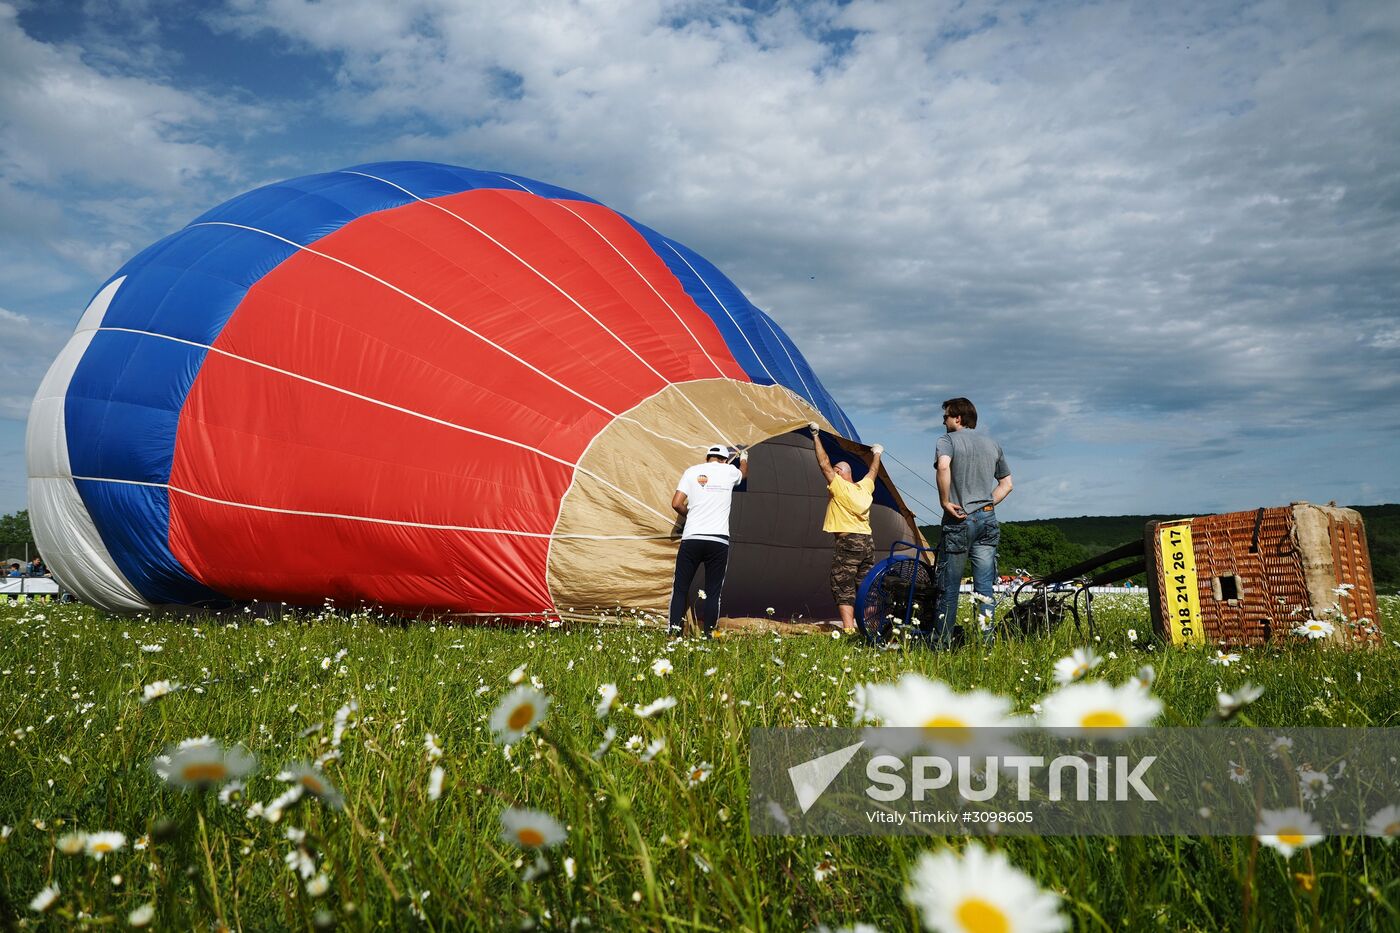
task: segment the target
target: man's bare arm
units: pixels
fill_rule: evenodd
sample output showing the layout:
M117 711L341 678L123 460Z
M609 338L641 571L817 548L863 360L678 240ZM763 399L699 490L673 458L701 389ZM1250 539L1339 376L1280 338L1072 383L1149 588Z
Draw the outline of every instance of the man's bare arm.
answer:
M1012 477L1008 474L999 481L992 494L993 505L999 505L1013 490Z
M683 517L687 515L688 511L688 497L686 493L680 491L676 491L673 496L671 506L676 513Z
M828 484L832 481L835 475L834 469L820 439L819 430L815 423L809 423L809 428L814 440L814 448L818 464Z
M942 508L948 513L959 519L965 518L966 514L961 505L950 501L951 491L951 456L944 455L938 457L936 463L936 480Z

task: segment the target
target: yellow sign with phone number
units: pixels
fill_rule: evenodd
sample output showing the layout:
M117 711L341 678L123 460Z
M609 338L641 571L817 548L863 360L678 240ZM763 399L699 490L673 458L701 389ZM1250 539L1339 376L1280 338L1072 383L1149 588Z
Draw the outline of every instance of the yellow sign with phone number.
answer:
M1173 644L1203 644L1205 640L1201 620L1198 585L1190 525L1188 521L1159 527L1161 562L1161 587L1163 620Z

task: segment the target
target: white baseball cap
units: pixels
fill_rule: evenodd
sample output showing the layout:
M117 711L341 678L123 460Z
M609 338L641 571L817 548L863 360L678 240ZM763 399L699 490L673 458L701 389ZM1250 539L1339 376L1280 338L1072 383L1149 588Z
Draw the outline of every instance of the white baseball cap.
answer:
M707 457L716 456L727 458L731 455L730 449L725 445L721 444L717 444L710 447L706 454Z

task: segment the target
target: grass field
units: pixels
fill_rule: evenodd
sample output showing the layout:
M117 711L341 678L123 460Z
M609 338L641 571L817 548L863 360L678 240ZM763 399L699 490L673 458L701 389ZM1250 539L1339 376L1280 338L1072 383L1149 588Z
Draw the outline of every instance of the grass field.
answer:
M148 922L159 929L401 928L802 930L866 923L883 930L917 929L920 917L903 893L921 851L989 845L1055 895L1073 930L1400 929L1400 846L1375 838L1333 838L1286 858L1248 838L1021 838L984 841L896 838L753 838L747 830L747 730L757 726L850 725L855 687L917 670L962 690L979 687L1007 695L1022 714L1054 687L1053 662L1088 639L1067 628L1046 639L952 653L881 651L826 637L750 636L673 644L627 617L557 629L460 628L324 612L265 619L250 613L190 620L109 617L84 606L34 603L0 606L0 927L51 928ZM1145 601L1100 598L1098 652L1107 659L1090 677L1120 682L1152 663L1165 724L1198 725L1215 707L1217 691L1252 681L1265 691L1242 720L1256 725L1393 726L1400 724L1400 612L1394 599L1383 600L1384 648L1344 653L1301 641L1219 666L1212 650L1186 652L1150 645ZM206 735L247 749L258 767L233 794L173 787L152 770L152 760L174 742ZM492 711L518 683L550 698L542 722L507 748L492 734ZM509 807L543 810L563 825L567 837L537 854L502 838L501 813ZM277 823L261 814L290 786L278 772L321 759L325 796L289 804ZM81 852L75 833L121 832L125 839L89 836L89 848L116 848L99 859ZM602 718L595 713L603 683L617 685L620 704ZM666 696L677 704L643 719L632 709ZM143 703L143 687L168 680L179 688ZM30 902L50 884L58 890L42 914ZM611 726L617 739L596 761L593 755Z

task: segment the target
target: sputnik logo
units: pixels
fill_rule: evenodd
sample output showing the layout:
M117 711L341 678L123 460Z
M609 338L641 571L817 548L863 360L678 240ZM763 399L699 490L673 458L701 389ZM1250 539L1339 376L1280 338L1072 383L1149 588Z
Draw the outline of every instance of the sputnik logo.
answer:
M803 815L811 808L863 745L863 741L789 768L788 773Z

